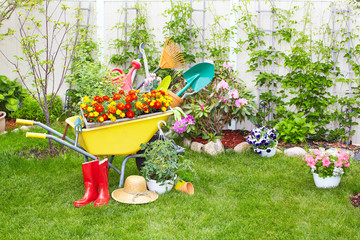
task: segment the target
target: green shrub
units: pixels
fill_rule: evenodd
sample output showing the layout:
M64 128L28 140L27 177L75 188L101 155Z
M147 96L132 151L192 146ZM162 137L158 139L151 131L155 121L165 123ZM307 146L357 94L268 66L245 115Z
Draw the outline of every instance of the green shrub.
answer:
M33 120L38 121L44 123L46 122L45 117L41 108L37 101L32 97L31 96L27 96L24 100L21 108L14 112L10 115L12 118L17 118ZM52 112L50 118L50 122L54 122L58 120L62 117L63 110L63 106L61 98L58 96L56 96L53 106ZM48 99L52 98L49 94Z
M0 111L4 111L8 113L9 113L18 109L20 103L27 94L26 88L25 90L20 83L15 80L13 81L9 80L9 78L1 74L0 79Z
M282 119L275 127L278 131L279 133L279 139L286 143L300 143L305 142L307 137L311 134L316 134L315 129L315 125L310 122L304 117L304 113L297 113L299 114L294 114L290 116L287 118Z

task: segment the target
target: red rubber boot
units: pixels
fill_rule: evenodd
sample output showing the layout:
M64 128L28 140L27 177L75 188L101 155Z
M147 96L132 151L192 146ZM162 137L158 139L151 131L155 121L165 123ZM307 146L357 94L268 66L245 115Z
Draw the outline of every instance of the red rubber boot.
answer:
M105 156L105 159L98 164L96 174L96 178L98 185L99 189L99 193L94 205L94 207L98 207L98 206L107 204L109 202L110 198L109 190L108 185L108 160Z
M93 161L84 163L82 165L83 177L85 188L85 193L82 199L79 200L74 202L74 207L79 207L84 206L96 200L98 196L98 184L97 184L95 172L99 164L99 163L98 159Z

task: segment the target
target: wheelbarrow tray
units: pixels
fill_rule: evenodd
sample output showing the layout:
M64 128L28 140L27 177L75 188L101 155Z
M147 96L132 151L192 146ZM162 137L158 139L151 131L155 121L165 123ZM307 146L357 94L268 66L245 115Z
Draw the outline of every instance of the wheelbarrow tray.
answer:
M134 154L141 149L140 145L149 141L158 130L158 121L165 121L173 114L172 110L162 113L149 114L149 116L131 120L98 127L89 129L84 128L79 134L78 139L78 144L89 153L93 155L125 155ZM80 116L74 116L66 119L66 123L70 125L75 134L75 124L74 126L75 119Z

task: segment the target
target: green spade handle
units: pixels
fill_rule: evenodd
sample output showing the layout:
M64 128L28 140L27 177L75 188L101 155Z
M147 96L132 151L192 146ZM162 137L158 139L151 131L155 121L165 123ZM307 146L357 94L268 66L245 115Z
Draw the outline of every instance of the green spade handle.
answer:
M188 78L188 82L186 86L176 94L176 95L180 97L180 95L182 95L196 80L197 82L197 80L200 76L200 74L196 74L196 75L189 79Z

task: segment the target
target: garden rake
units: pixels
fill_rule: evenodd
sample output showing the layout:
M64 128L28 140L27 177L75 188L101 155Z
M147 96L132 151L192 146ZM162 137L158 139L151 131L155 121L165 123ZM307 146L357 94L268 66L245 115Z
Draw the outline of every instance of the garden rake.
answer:
M159 66L154 72L154 73L158 71L161 67L161 69L168 68L174 68L185 67L185 63L183 57L180 47L178 45L168 38L166 38L166 39L163 50L160 60Z
M164 46L160 60L159 65L153 72L154 73L155 73L160 69L170 68L174 68L185 67L185 64L183 56L180 47L175 43L167 37ZM143 86L144 82L143 82L135 89L139 89Z

